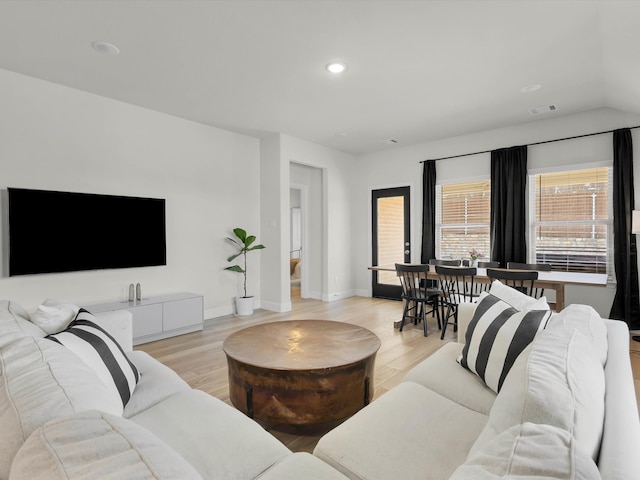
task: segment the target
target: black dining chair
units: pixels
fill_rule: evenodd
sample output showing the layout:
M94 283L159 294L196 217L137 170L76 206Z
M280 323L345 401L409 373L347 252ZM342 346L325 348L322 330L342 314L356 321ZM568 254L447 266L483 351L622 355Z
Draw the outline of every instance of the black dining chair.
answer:
M439 298L442 292L439 288L433 288L426 286L426 280L429 269L429 265L415 265L395 264L396 272L399 278L402 289L401 297L404 301L404 306L402 318L398 331L402 331L406 319L413 319L415 325L421 320L423 324L424 337L428 335L427 328L427 313L434 313L437 318L438 328L441 328L441 321L439 307ZM428 305L432 309L427 311Z
M499 268L500 263L497 261L477 261L477 268ZM491 283L489 282L476 282L475 287L475 293L478 295L484 291L489 291Z
M446 331L446 327L451 323L454 327L454 332L457 332L458 318L458 305L462 303L472 303L478 296L474 284L474 278L477 273L477 268L473 267L453 267L436 265L435 268L438 275L440 289L443 291L440 300L442 311L442 328L441 339L443 339ZM448 319L454 318L452 322Z
M524 271L520 270L496 269L488 268L486 274L492 280L499 280L504 284L513 288L529 296L534 297L534 283L538 276L538 272L533 270Z
M546 272L551 271L552 267L551 264L535 263L536 264L527 263L511 262L507 262L507 269L524 270L532 270L540 272L541 271ZM544 288L535 288L532 296L536 298L541 298L544 294Z
M500 266L500 262L498 261L478 261L477 266L479 268L499 268Z

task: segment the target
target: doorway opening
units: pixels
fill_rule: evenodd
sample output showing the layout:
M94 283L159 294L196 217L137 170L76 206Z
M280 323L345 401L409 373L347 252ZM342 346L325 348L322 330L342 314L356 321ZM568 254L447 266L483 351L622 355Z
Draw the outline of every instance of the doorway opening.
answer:
M323 169L290 161L290 176L289 180L290 198L290 254L289 265L291 276L290 282L293 288L292 295L299 294L301 299L323 299L326 263L325 240L326 233L324 212L325 192L324 194L325 173ZM296 286L299 281L299 290Z
M292 300L301 298L302 270L302 242L303 234L302 211L302 201L303 191L299 188L290 188L290 287Z

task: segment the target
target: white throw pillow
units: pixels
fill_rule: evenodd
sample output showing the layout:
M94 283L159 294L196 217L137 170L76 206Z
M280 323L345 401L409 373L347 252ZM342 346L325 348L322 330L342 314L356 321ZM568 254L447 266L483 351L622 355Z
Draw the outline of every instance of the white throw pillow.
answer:
M590 305L573 304L568 306L559 313L553 316L549 323L548 328L552 328L559 324L571 329L576 329L591 341L593 347L596 351L602 365L604 366L607 359L608 349L607 328L601 316Z
M30 436L18 452L12 465L10 479L50 480L75 479L140 479L144 478L166 480L201 479L200 475L184 458L147 430L128 420L93 410L54 419L43 425Z
M504 284L498 280L494 280L491 285L489 293L499 298L518 310L519 311L540 310L549 309L549 307L545 296L538 299L527 295L515 289Z
M489 388L498 394L510 369L520 354L533 340L538 332L544 328L551 314L549 308L538 310L519 311L506 302L491 294L482 297L466 330L465 343L462 353L458 360L461 365L479 376Z
M71 352L59 345L43 338L25 337L14 341L0 349L0 430L1 434L0 449L0 478L7 479L12 460L19 448L32 432L48 421L59 416L90 409L96 409L116 415L122 415L123 409L118 397L113 395L90 368Z
M81 308L77 316L65 331L45 337L62 345L72 351L86 363L91 369L95 371L99 379L116 395L121 399L123 409L129 400L139 380L139 374L134 364L130 362L122 349L112 336L95 323L95 316Z
M582 450L597 460L603 431L605 410L605 386L604 371L590 342L579 331L558 325L541 332L532 344L530 353L519 358L505 382L493 405L487 424L472 447L471 453L481 449L496 436L514 425L526 422L551 425L571 433Z
M46 299L31 316L31 321L38 326L48 334L53 334L62 331L71 323L79 311L79 307L75 305L58 301L53 299Z
M449 480L490 480L507 478L538 479L596 480L602 478L593 460L585 453L580 450L571 434L553 426L525 423L513 426L495 438L481 450L470 454L466 462L457 468Z

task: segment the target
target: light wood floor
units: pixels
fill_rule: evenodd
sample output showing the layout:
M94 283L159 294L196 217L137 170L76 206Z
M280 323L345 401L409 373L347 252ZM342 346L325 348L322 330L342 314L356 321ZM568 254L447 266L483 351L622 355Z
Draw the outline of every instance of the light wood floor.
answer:
M280 313L258 310L250 317L229 316L206 321L203 331L137 346L136 349L145 351L178 373L190 386L204 391L230 404L229 398L226 359L222 347L223 340L234 331L259 323L293 319L322 319L342 321L360 325L373 331L381 340L382 345L376 357L373 400L399 383L407 371L441 347L445 343L455 339L452 327L448 329L445 339L441 342L435 319L429 319L429 337L423 337L422 326L406 325L401 333L392 324L402 316L402 302L361 297L353 297L329 303L299 298L299 289L293 289L292 294L292 312ZM287 432L267 429L292 450L311 452L324 431L291 431ZM637 397L640 398L640 342L630 341L630 349Z

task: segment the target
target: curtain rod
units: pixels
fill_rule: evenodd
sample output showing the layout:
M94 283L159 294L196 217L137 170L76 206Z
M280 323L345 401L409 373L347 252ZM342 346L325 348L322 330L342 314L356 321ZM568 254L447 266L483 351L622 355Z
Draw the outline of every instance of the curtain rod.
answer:
M610 133L620 129L614 129L616 130L611 130L579 135L557 139L542 141L529 144L526 144L526 146L532 146L563 141L587 137ZM487 150L470 153L455 155L420 161L419 163L423 163L429 161L437 161L463 157L487 153L489 153L496 149ZM640 128L640 125L630 127L624 127L630 129L635 129Z

